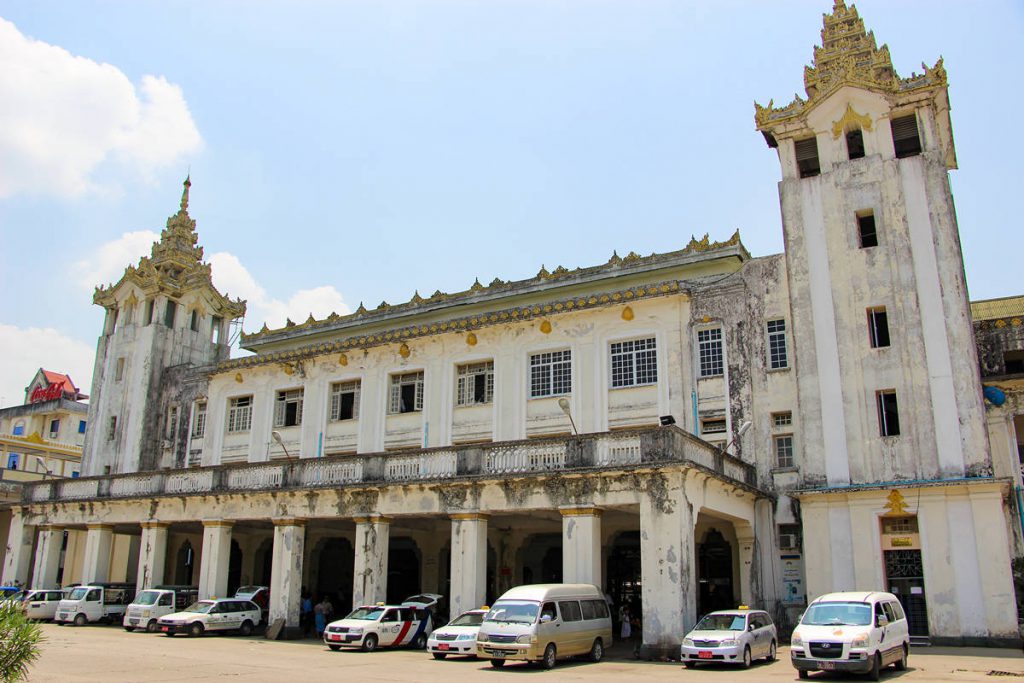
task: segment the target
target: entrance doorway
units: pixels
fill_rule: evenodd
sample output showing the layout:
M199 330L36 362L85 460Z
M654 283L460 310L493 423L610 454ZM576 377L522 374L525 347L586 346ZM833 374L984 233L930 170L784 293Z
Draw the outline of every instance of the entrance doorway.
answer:
M328 596L335 609L335 615L345 616L352 610L352 598L354 551L351 543L347 538L333 537L324 540L319 550L317 581L314 591L314 600L318 601L324 596Z
M698 580L697 613L700 616L716 610L729 609L736 606L733 590L733 559L732 546L718 529L712 528L706 532L703 542L698 546Z
M234 595L241 584L241 578L243 554L239 544L234 538L231 541L227 587L228 595Z
M421 554L417 544L412 538L391 538L389 544L388 557L387 598L389 604L398 604L406 598L421 592Z
M899 598L907 617L910 636L925 639L929 634L924 578L923 561L920 546L918 523L916 516L882 518L882 531L883 556L888 590Z

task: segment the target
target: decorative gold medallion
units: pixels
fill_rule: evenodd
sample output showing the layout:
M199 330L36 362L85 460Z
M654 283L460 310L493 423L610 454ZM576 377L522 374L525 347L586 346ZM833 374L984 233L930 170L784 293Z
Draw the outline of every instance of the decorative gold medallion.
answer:
M626 321L630 321L634 319L634 314L633 310L630 306L626 306L622 311L621 318Z
M399 354L404 358L408 358L411 353L409 346L403 342L399 349Z
M552 330L551 324L548 320L544 320L541 324L539 330L544 334L549 334Z
M466 337L466 341L467 345L471 346L475 346L478 342L477 337L474 332L470 332Z

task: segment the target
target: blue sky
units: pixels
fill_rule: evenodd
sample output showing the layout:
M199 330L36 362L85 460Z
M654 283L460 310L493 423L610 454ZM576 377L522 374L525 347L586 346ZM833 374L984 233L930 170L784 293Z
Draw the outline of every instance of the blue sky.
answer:
M353 308L406 301L413 292L461 291L473 282L531 277L541 267L600 264L614 251L648 253L680 249L694 233L724 240L737 228L754 256L779 252L783 248L777 194L778 160L753 127L753 101L785 103L798 91L831 0L697 3L680 0L548 0L305 2L65 2L0 0L0 116L0 289L7 293L0 329L0 406L19 403L24 385L39 366L69 372L87 393L102 311L90 303L94 285L114 280L144 252L177 206L186 171L193 177L191 211L219 287L251 301L246 330ZM1021 246L1015 209L1024 139L1012 127L1022 107L1024 4L1007 1L864 0L855 4L904 77L943 56L949 73L953 124L960 168L952 177L971 296L976 299L1022 293L1015 273Z

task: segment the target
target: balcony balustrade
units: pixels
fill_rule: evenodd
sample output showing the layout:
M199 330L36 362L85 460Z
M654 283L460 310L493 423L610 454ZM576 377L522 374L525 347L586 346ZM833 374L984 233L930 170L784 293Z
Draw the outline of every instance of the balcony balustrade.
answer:
M646 468L677 464L693 465L744 486L756 487L755 467L673 426L581 435L577 437L466 445L396 453L381 453L286 460L137 473L24 484L22 501L29 503L105 498L131 498L171 495L282 490L301 488L334 488L348 485L401 483L550 474L596 470Z

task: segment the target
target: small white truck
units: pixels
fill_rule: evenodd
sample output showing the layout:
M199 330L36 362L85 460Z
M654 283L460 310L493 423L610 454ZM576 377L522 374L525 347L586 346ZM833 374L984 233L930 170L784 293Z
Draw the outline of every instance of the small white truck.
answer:
M118 623L122 621L128 605L132 602L135 592L135 585L126 583L98 583L89 585L83 585L72 588L68 597L60 601L54 621L62 625L69 623L79 626L94 622Z
M198 600L198 588L194 586L169 586L165 585L143 590L139 592L128 606L122 623L126 631L132 631L138 629L144 629L149 632L153 633L158 631L158 618L166 615L182 611Z

